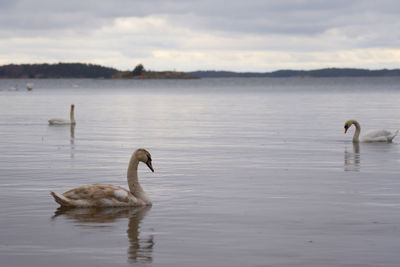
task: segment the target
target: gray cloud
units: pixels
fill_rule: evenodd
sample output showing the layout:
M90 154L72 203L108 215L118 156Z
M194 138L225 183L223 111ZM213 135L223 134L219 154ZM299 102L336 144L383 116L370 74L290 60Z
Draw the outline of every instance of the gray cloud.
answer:
M85 1L18 0L16 1L1 1L0 17L2 29L38 30L39 31L57 29L93 28L99 27L118 17L140 17L152 15L162 15L167 17L172 21L178 24L206 30L215 30L235 32L277 33L286 34L310 34L322 32L330 28L348 25L372 24L393 20L400 10L400 4L395 1L346 1L342 0L334 1L321 1L317 0L301 1L220 1L203 0L199 1L163 1L159 0L147 1L130 1L126 0L100 1L91 0Z
M311 64L303 60L311 55L298 53L323 53L328 51L333 58L335 53L368 49L390 49L392 54L396 52L400 43L398 15L400 11L400 2L385 0L381 1L361 0L348 1L342 0L333 1L313 0L271 1L260 0L246 1L230 1L210 0L194 1L188 0L164 1L160 0L142 1L116 0L112 1L78 0L63 1L39 0L26 0L8 1L0 0L0 46L7 55L17 55L23 61L24 53L38 55L45 60L57 60L57 53L68 50L68 55L79 60L84 52L90 49L93 60L110 63L112 59L102 58L105 54L126 56L131 60L146 60L154 63L155 67L163 68L161 62L168 53L176 55L217 55L219 50L221 57L210 58L211 64L225 66L225 62L231 62L228 58L223 59L222 54L232 58L240 51L257 54L264 53L265 58L270 52L285 53L296 53L290 56L294 64ZM318 58L322 55L313 54L314 63L318 66ZM355 57L360 61L354 61L355 66L362 64L360 57ZM10 48L6 47L11 39L14 46ZM117 58L113 65L119 66ZM0 60L0 65L9 59ZM202 64L197 68L208 68ZM27 61L36 60L31 56ZM175 63L183 66L184 62ZM49 53L43 51L45 46ZM232 69L238 68L232 64ZM171 62L164 62L166 66Z

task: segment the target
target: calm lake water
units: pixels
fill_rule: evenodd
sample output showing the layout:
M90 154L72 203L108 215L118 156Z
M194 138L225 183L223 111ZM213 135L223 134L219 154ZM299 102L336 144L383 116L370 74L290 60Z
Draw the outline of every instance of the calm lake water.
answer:
M351 141L354 127L344 136L344 121L357 118L363 131L378 129L400 129L400 78L302 78L276 79L129 80L0 80L0 266L302 266L400 266L400 137L390 144L362 144L354 146ZM91 210L60 210L48 191L62 192L84 184L107 183L127 187L126 170L131 153L139 146L148 149L152 155L155 172L151 173L144 164L139 167L140 182L153 200L151 208ZM69 117L69 107L73 102L76 107L76 127L47 125L49 117ZM34 82L34 89L30 93L24 89L27 82ZM8 90L18 85L19 91Z

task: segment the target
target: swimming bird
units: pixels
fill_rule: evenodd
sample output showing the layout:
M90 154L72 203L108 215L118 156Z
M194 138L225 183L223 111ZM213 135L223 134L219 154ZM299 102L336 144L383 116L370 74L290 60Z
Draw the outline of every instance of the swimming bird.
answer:
M28 83L27 82L26 87L28 91L32 91L32 90L34 86L34 84L32 83Z
M18 91L19 87L17 83L15 87L12 87L7 90L12 91Z
M353 125L354 125L356 129L354 134L353 137L352 141L356 143L357 142L391 142L398 133L398 129L395 133L385 130L376 130L368 132L364 135L360 137L359 137L361 130L360 124L355 120L349 120L345 122L344 127L345 131L343 132L346 133L349 128Z
M116 207L139 206L143 206L152 205L152 202L141 186L138 180L138 175L137 173L139 162L144 162L149 167L152 172L154 172L152 165L152 159L150 153L144 149L137 149L132 155L128 166L127 175L129 190L122 187L108 184L94 184L81 186L70 190L62 194L59 194L51 191L51 194L57 203L64 207Z
M70 117L69 121L68 119L55 118L48 120L49 124L52 125L63 125L76 124L74 116L74 104L71 104L70 113Z

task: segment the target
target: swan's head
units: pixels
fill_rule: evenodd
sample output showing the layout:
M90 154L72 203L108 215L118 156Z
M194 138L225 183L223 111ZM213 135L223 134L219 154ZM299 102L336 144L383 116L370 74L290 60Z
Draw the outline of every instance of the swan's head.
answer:
M346 121L344 125L344 133L346 133L349 128L352 124L350 121Z
M356 123L356 121L354 120L349 120L345 122L344 127L344 133L348 132L347 131L351 126L351 125Z
M75 108L74 104L71 104L71 110L74 110L74 106Z
M150 154L147 150L143 149L137 149L134 153L136 159L144 163L149 167L152 172L154 172L154 170L152 166L152 159Z

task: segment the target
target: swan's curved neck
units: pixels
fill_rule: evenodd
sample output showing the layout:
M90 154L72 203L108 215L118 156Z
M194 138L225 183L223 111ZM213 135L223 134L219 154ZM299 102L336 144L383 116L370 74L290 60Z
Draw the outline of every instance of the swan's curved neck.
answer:
M129 189L132 194L137 198L142 200L143 201L147 204L151 204L151 201L141 186L138 179L138 172L137 174L139 161L136 158L133 154L130 160L127 173L127 177Z
M360 125L357 121L353 121L353 123L352 123L355 127L356 128L355 132L353 136L353 142L359 142L359 137L361 129Z

